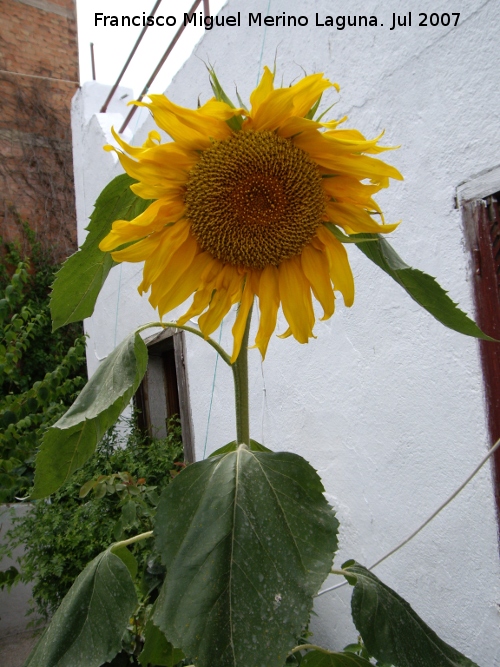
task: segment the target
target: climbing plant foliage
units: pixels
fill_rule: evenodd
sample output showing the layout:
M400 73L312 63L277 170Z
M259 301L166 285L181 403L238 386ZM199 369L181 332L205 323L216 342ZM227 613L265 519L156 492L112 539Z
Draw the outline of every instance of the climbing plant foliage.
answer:
M61 417L85 383L85 341L78 324L52 335L49 308L50 285L56 268L41 250L32 231L26 226L28 249L23 252L15 244L4 244L0 278L0 501L7 502L27 494L33 478L35 455L48 428Z

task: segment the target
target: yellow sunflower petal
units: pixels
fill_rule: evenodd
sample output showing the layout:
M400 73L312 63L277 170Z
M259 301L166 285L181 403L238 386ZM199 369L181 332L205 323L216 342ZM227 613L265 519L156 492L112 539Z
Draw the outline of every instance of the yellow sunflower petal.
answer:
M110 233L103 239L99 245L100 249L105 252L111 251L124 243L128 243L143 238L152 232L159 231L169 223L176 222L183 214L185 209L185 205L183 201L179 199L170 200L166 199L162 199L152 203L144 212L131 221L122 220L118 220L113 223Z
M335 299L331 283L330 277L328 260L325 254L311 245L307 245L304 249L301 256L301 264L305 275L311 285L314 295L321 305L324 312L322 320L328 319L333 315L335 307Z
M235 322L232 329L233 339L234 339L231 359L231 363L234 363L238 357L241 349L242 341L248 317L249 312L252 306L254 298L254 292L252 288L252 281L250 275L248 275L244 287Z
M179 325L184 325L189 320L197 316L205 310L209 304L213 294L213 289L206 287L205 288L196 290L192 304L186 313L180 317L177 321Z
M216 283L216 290L213 296L207 311L200 316L198 320L198 325L205 336L209 336L214 331L218 328L222 320L228 312L232 305L236 302L241 289L242 277L238 270L227 264L217 278Z
M334 289L342 293L345 305L349 307L354 303L354 282L351 268L348 260L347 253L342 243L335 238L323 225L318 228L317 236L324 245L328 260L330 276L334 285Z
M306 135L299 135L294 138L294 144L308 153L317 164L333 171L360 179L371 179L374 183L388 177L398 180L404 179L397 169L378 159L359 154L339 153L332 142L318 132L314 136Z
M111 232L99 243L99 249L104 252L109 252L118 246L130 241L137 240L134 234L129 234L129 225L133 225L141 227L145 231L137 238L142 238L147 235L150 229L150 225L155 221L163 204L160 200L152 204L141 214L132 221L128 221L118 220L113 223ZM124 229L126 233L120 234Z
M149 132L147 141L140 147L135 147L130 145L121 138L119 134L115 130L112 126L111 131L113 136L123 151L134 157L140 157L145 151L161 141L161 138L158 132L154 130ZM111 148L106 148L106 150L110 150Z
M169 227L164 230L161 235L161 240L154 257L151 261L147 261L144 266L143 279L141 291L147 291L152 283L156 280L170 260L173 254L177 252L187 239L190 231L190 223L184 219Z
M286 331L282 334L279 335L278 338L283 339L289 338L289 337L293 335L290 327L288 327Z
M275 130L281 126L290 116L301 117L305 116L317 100L323 91L332 86L331 82L324 78L321 73L307 76L296 84L287 88L281 88L273 90L261 101L256 110L251 112L250 116L244 125L244 129L251 129L256 131Z
M378 204L373 200L372 195L380 191L381 187L378 185L367 185L352 177L342 175L333 175L330 177L325 176L322 183L324 192L330 196L337 202L354 204L370 211L376 211L380 214L383 214Z
M274 73L271 72L267 66L264 67L264 72L256 89L251 93L250 98L251 110L250 115L254 116L260 106L274 89Z
M167 290L164 284L159 279L152 285L150 301L153 307L157 307L161 317L165 314L182 304L191 295L198 289L200 282L201 276L207 265L213 261L209 253L204 252L199 254L195 257L190 265L185 265L185 271L180 275L175 283Z
M178 191L180 186L186 182L187 178L187 172L179 169L173 169L168 166L168 156L165 156L164 162L154 162L146 160L138 161L134 160L124 153L110 146L109 149L117 153L120 163L127 174L138 181L154 186L162 186L164 190L171 190Z
M128 247L122 250L110 253L114 261L119 262L127 261L132 263L145 261L157 250L161 242L161 234L153 234L147 238L139 241Z
M387 224L380 224L370 216L370 214L362 208L352 204L332 203L328 203L326 207L326 214L331 222L342 227L349 233L389 233L398 227L399 223Z
M300 343L307 343L309 338L312 337L312 328L314 321L314 314L311 297L310 286L303 272L300 261L296 256L281 263L279 267L279 288L283 311L294 336Z
M136 183L130 186L130 188L133 192L143 199L157 199L170 198L173 196L177 197L182 196L182 190L177 183L169 183L165 185L153 185L141 183Z
M378 146L377 143L384 134L384 131L373 140L367 140L361 133L356 130L348 129L334 129L336 130L324 132L322 136L327 139L335 145L335 150L342 151L348 151L358 153L370 153L375 154L395 149L397 147L390 147Z
M294 115L301 117L306 115L310 110L323 92L330 87L335 87L338 91L338 85L332 83L321 73L317 73L305 77L289 89L294 98Z
M307 132L314 133L321 127L321 124L315 121L305 118L293 116L283 122L277 130L278 135L287 138L294 137L295 135L302 134Z
M190 308L182 317L177 320L179 324L184 324L190 319L202 313L208 306L212 298L215 288L214 281L221 272L224 267L220 261L213 259L202 271L200 279L200 285L194 296L193 302Z
M261 274L258 286L258 290L260 319L258 331L256 336L255 343L261 353L263 360L265 357L270 338L276 327L277 315L280 303L279 282L279 273L277 267L271 265L264 268Z
M159 275L152 283L151 288L150 302L154 309L158 307L160 298L172 288L191 265L194 260L198 250L198 245L195 238L188 234L188 238L184 241L163 265L163 270Z
M239 109L234 109L225 103L217 100L211 100L197 110L193 110L176 105L163 95L150 95L151 103L136 102L137 105L149 108L157 124L166 132L180 145L189 149L197 149L209 147L211 139L223 140L231 135L231 130L225 121L243 111Z

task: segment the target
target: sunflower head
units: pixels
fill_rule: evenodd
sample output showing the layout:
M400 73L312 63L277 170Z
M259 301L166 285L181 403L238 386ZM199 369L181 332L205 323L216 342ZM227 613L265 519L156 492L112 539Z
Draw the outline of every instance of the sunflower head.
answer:
M180 325L196 315L201 331L208 337L219 325L233 304L240 303L234 326L233 362L238 356L248 315L254 299L258 298L260 317L255 343L264 357L281 307L289 326L283 337L292 335L303 344L312 337L315 320L313 297L321 304L324 320L334 313L336 292L342 294L345 305L351 306L354 298L353 278L344 246L330 230L334 224L347 234L391 232L397 225L385 225L382 213L372 196L393 179L403 178L395 168L371 156L389 149L378 146L379 137L368 141L358 130L338 128L343 120L324 122L310 118L324 91L334 85L320 74L307 76L289 88L274 88L274 74L266 67L261 81L250 97L250 110L233 107L229 102L214 98L196 110L179 107L162 95L150 95L150 102L140 104L149 108L158 126L173 139L163 144L158 132L152 131L142 148L129 146L114 132L119 147L118 156L125 171L139 182L131 187L139 197L154 200L146 211L130 222L118 219L99 247L118 261L145 262L140 292L150 292L149 300L162 316L193 296L192 304L178 321Z

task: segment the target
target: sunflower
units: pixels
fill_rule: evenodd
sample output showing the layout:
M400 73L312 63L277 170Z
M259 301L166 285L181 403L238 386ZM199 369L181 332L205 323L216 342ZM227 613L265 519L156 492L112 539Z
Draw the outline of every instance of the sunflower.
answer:
M149 95L150 102L136 103L149 108L157 125L174 140L163 144L158 131L152 131L142 147L130 147L114 132L119 159L125 171L138 182L130 187L140 197L154 200L143 213L131 221L117 220L99 248L112 254L114 261L145 262L139 293L150 292L149 300L161 317L194 295L193 302L177 323L182 324L197 316L200 329L206 337L215 331L233 304L240 303L234 325L232 362L238 357L249 312L257 296L260 315L255 343L264 358L280 306L289 326L283 337L291 335L302 344L312 338L315 319L312 295L323 308L322 320L332 317L335 306L335 291L342 294L345 306L353 305L354 282L347 254L336 228L347 234L391 232L397 224L384 224L382 213L372 195L389 184L389 179L403 179L395 168L370 155L389 149L378 146L379 137L368 141L358 130L338 128L345 119L323 122L311 118L324 91L334 85L320 73L307 76L288 88L274 88L274 74L266 67L259 84L250 97L250 110L235 108L226 99L212 99L194 111L178 106L162 95Z

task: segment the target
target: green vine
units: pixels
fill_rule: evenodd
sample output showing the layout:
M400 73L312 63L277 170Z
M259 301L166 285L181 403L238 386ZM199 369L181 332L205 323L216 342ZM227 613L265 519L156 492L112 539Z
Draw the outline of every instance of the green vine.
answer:
M49 309L49 289L57 266L50 265L30 229L26 227L28 246L24 252L14 244L4 244L0 278L0 502L11 502L17 497L26 495L33 479L35 455L45 432L67 409L85 383L85 340L78 325L73 325L65 330L52 333Z

